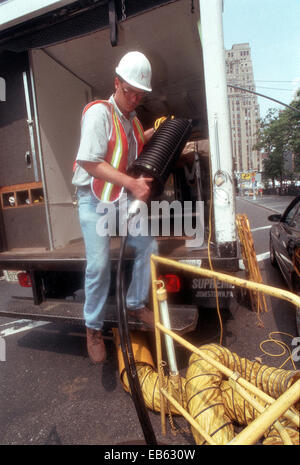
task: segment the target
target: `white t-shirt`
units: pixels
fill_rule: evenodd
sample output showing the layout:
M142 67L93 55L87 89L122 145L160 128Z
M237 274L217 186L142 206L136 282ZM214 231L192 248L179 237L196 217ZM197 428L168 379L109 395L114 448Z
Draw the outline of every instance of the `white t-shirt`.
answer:
M80 161L100 162L104 161L107 153L108 142L110 138L112 129L112 121L110 109L104 104L94 104L84 113L82 120L80 144L76 159L77 163L76 169L73 178L72 183L77 186L81 186L90 185L91 177L80 165ZM136 113L132 112L129 119L125 118L116 103L112 95L108 101L113 104L127 137L128 145L128 164L134 159L136 151L135 141L133 134L133 119Z

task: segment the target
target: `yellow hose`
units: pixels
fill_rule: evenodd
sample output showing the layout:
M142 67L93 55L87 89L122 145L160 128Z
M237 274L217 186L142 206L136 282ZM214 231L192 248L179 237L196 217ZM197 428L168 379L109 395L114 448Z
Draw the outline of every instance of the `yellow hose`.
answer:
M175 384L171 377L164 375L163 380L164 387L176 400L212 438L215 444L228 444L235 436L233 421L246 426L259 416L265 406L263 401L255 397L253 403L257 408L243 398L222 373L210 363L194 352L190 357L189 364L185 378L179 376L179 389L177 379ZM268 366L242 358L217 344L208 344L200 347L201 351L236 373L275 399L288 390L300 377L300 371L289 371ZM151 352L146 343L144 334L137 331L131 333L131 342L140 384L146 407L158 413L161 407L158 374L155 370ZM264 444L299 444L299 429L287 419L280 419L280 425L277 421L265 434ZM118 330L113 328L114 338L117 350L120 378L125 391L131 393L123 358ZM206 441L195 428L191 427L196 444L205 444ZM182 414L168 401L168 413L177 415ZM294 407L299 408L299 403Z
M195 354L190 357L189 365L186 375L186 387L187 409L192 416L209 435L211 435L216 444L226 444L234 438L234 429L230 418L226 413L222 398L220 387L223 379L222 373L216 368ZM205 444L206 440L192 427L192 433L197 444ZM210 350L208 346L204 346L204 350ZM215 351L214 353L209 355L215 355Z
M154 369L154 362L150 351L146 344L144 336L141 332L136 331L131 333L131 342L138 376L145 403L148 408L156 412L160 412L160 403L159 378L158 374ZM123 356L120 344L120 339L118 330L113 327L113 332L115 343L117 350L120 378L123 386L126 392L130 393L129 383L124 363ZM184 378L180 377L181 389L181 393L173 387L173 382L172 377L164 376L164 386L173 393L171 394L181 402L181 397L184 392L185 382ZM172 414L180 414L170 403L169 410ZM182 401L185 405L185 400Z
M232 421L236 422L241 425L249 425L260 413L237 392L233 389L228 381L224 379L221 373L209 363L197 355L192 354L186 376L186 394L188 410L206 430L218 444L227 444L234 436ZM288 389L300 376L300 371L288 371L253 362L241 357L225 348L215 344L209 344L199 348L231 370L235 372L267 394L276 399ZM285 427L294 444L299 444L299 430L286 419L280 423ZM269 444L282 444L281 435L273 428L265 433L266 439L264 443ZM194 438L198 444L206 443L197 433ZM266 407L259 399L255 398L256 402Z

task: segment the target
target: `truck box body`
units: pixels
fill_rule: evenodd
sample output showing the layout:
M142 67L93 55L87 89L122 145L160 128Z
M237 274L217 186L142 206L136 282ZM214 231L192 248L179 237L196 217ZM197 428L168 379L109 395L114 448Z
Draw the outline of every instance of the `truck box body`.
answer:
M204 206L204 243L197 247L190 247L184 229L181 236L158 237L160 255L209 268L211 263L215 270L233 272L238 269L235 223L235 208L230 131L226 93L226 82L220 25L222 2L218 0L194 2L187 0L152 2L125 2L125 12L118 2L99 2L81 12L76 1L62 22L58 22L53 16L39 17L0 32L0 77L4 78L6 86L6 101L0 101L0 149L1 240L0 270L24 270L31 276L35 306L49 299L77 299L83 288L85 263L85 256L72 184L72 169L79 143L81 114L85 104L95 99L107 99L113 92L115 67L126 51L137 50L144 52L152 64L152 93L147 96L137 111L145 129L152 127L156 119L168 115L193 119L193 127L190 148L180 159L168 181L161 199L179 200L182 206L182 215L196 216L195 201L202 201ZM172 303L202 306L214 306L216 290L212 281L195 278L182 273L178 282L171 282L170 299ZM119 238L111 238L111 257L115 270L119 255ZM225 305L232 296L232 289L218 284L221 302ZM189 212L184 210L184 201L192 201L193 208ZM210 153L203 150L203 142L209 139ZM131 265L131 250L126 254L129 270ZM161 269L161 275L170 274L170 270ZM115 285L113 276L111 294L113 298ZM170 210L171 232L174 214ZM100 21L94 20L97 13Z

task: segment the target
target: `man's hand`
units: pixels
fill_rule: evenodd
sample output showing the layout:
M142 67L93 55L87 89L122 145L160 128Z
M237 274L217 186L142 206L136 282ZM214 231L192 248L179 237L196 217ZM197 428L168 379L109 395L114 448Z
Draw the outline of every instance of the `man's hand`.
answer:
M135 198L139 200L146 201L149 197L151 190L149 185L153 180L153 178L145 178L141 177L137 178L134 178L128 175L117 170L105 161L99 163L93 162L81 161L80 164L90 175L96 178L103 179L108 182L110 182L119 186L124 186L127 190L131 192Z
M151 188L149 184L153 181L153 178L148 178L140 177L138 178L131 178L131 180L128 185L128 188L136 199L140 200L145 201L149 198L151 192Z
M153 135L154 133L154 128L151 128L145 131L144 132L145 144L147 144Z

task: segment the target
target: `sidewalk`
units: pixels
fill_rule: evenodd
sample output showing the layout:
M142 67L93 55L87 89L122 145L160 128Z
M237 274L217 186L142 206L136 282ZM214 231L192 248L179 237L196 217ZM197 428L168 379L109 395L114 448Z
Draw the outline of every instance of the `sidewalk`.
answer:
M285 209L296 196L291 196L269 195L264 195L261 197L259 195L254 198L251 196L237 196L237 200L242 200L261 206L270 210L277 213L283 213Z

